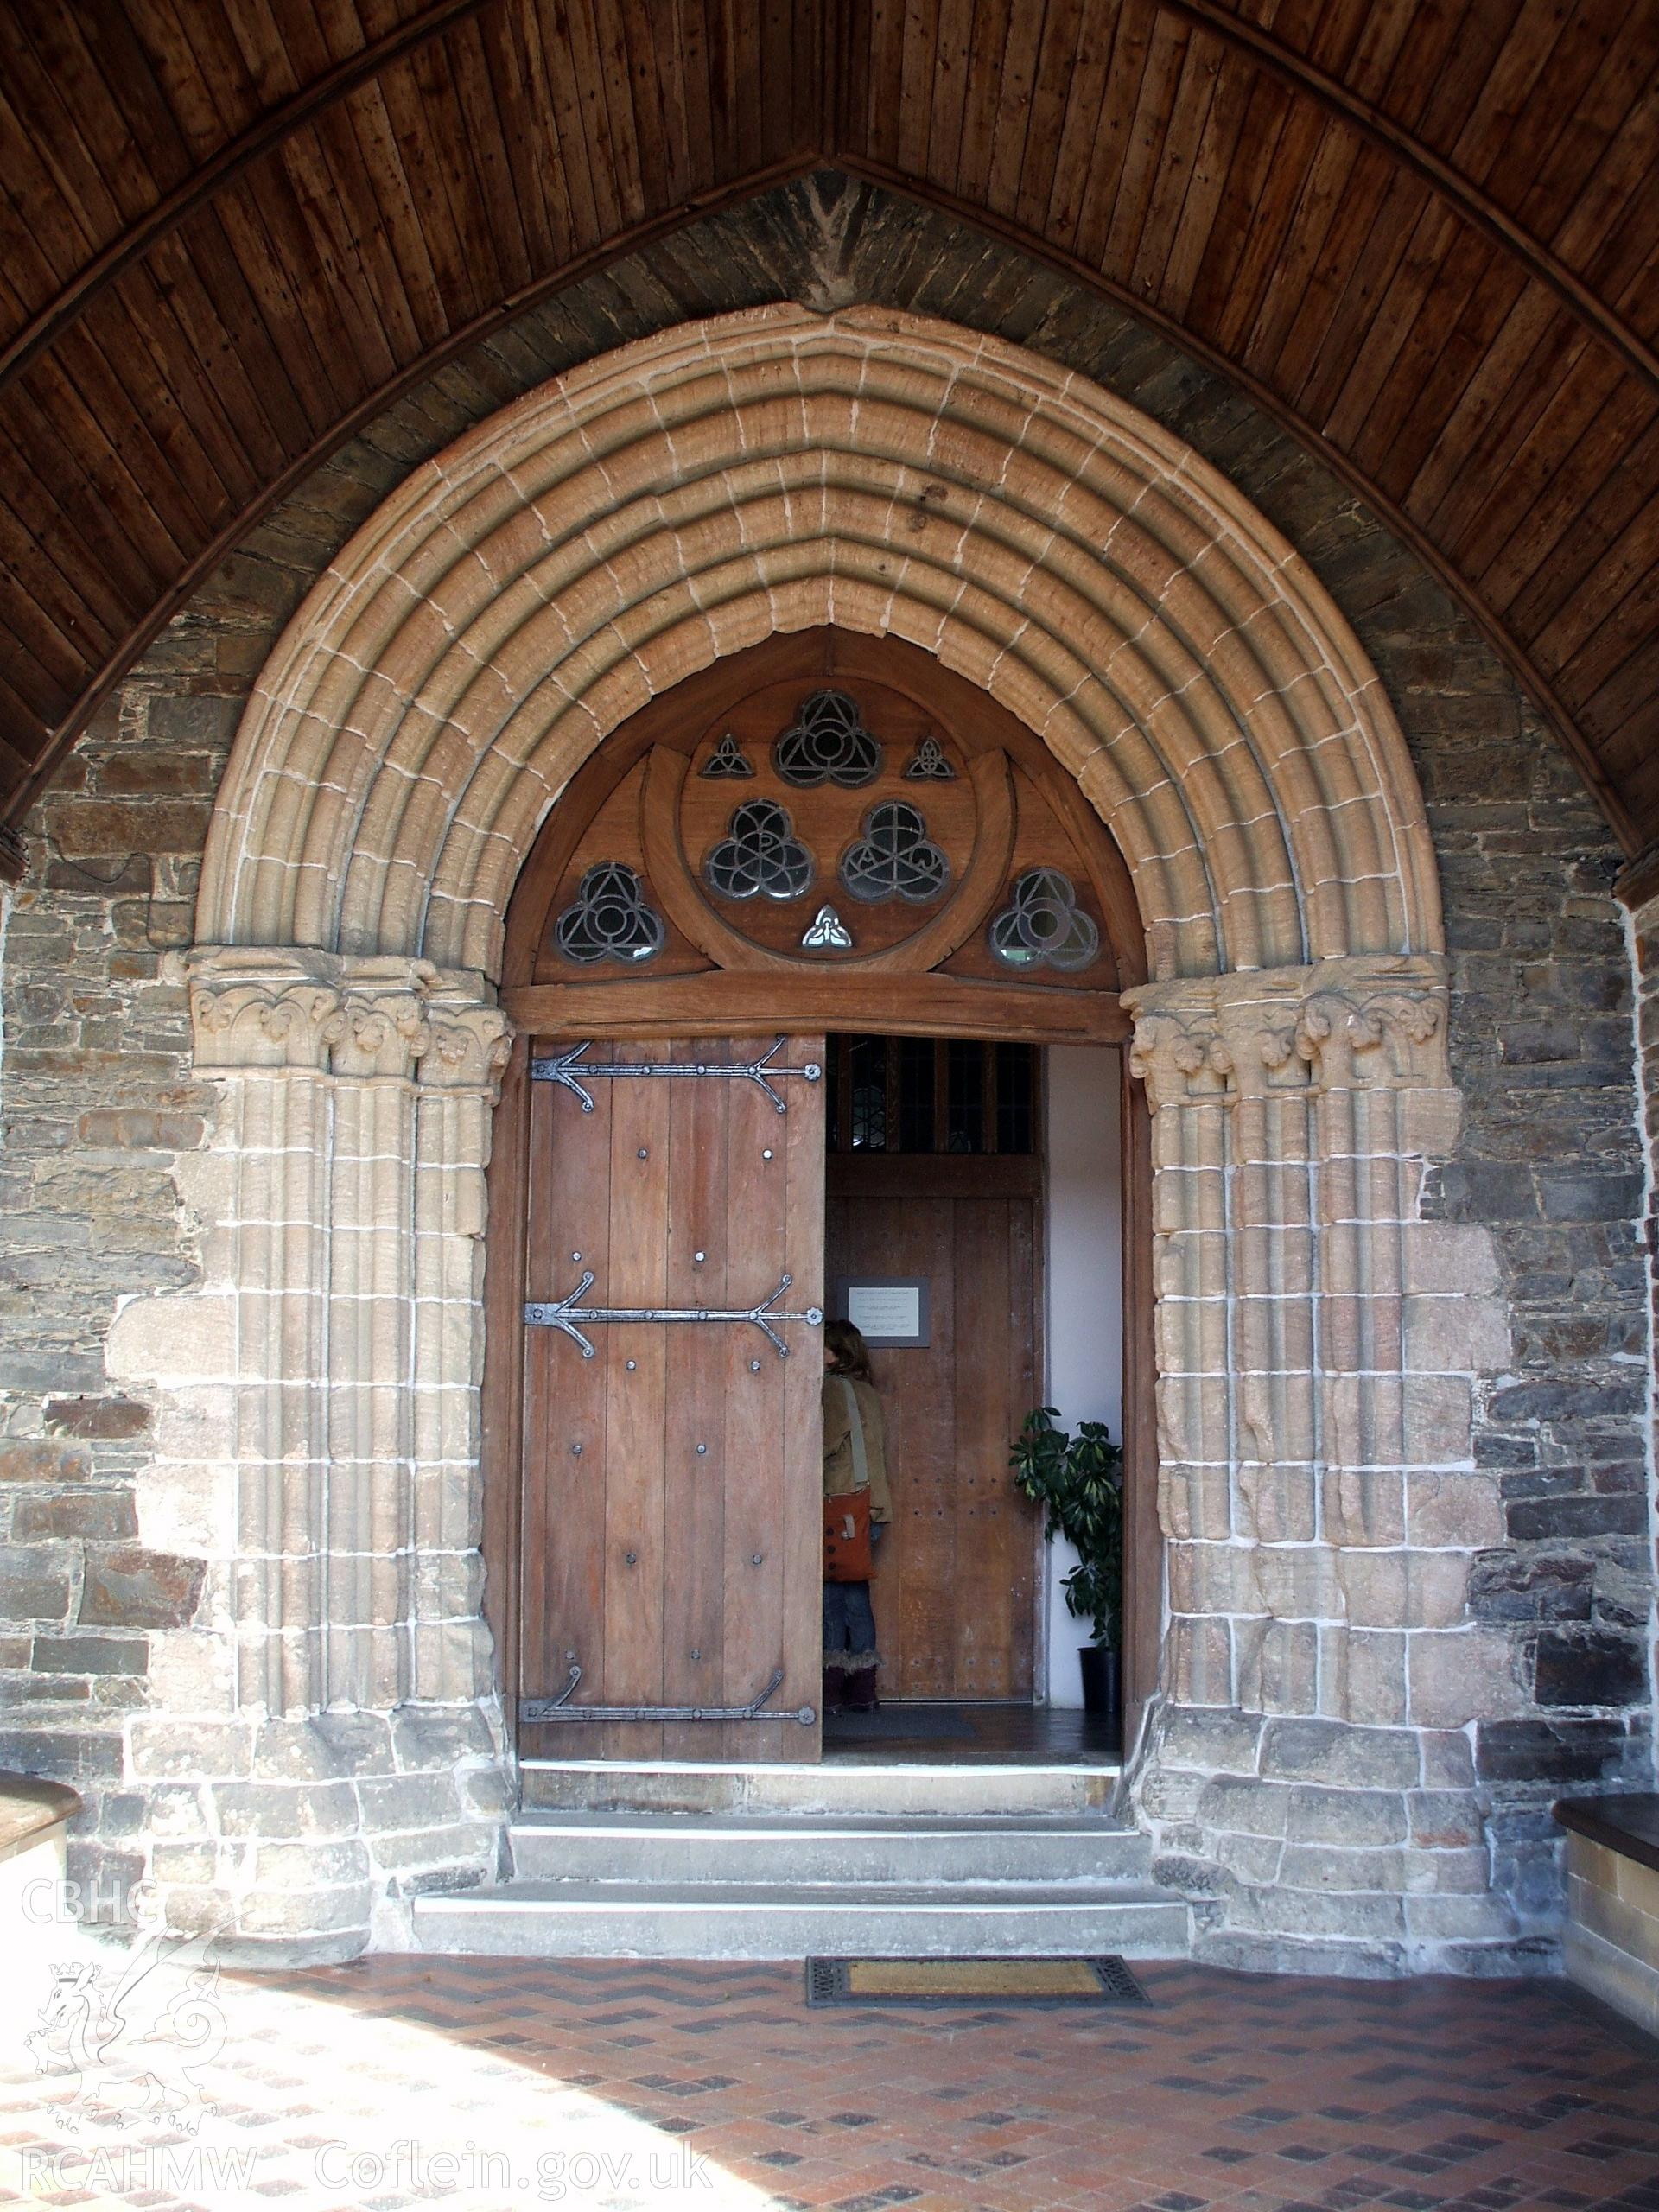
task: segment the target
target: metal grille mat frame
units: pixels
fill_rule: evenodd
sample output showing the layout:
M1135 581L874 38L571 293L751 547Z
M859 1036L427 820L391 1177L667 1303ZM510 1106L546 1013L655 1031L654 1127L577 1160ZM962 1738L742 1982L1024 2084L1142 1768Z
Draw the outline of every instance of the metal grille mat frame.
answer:
M805 1963L806 2002L810 2008L839 2005L903 2005L925 2008L1033 2006L1049 2007L1075 2004L1148 2005L1150 2000L1121 1955L1105 1955L1090 1957L809 1958Z

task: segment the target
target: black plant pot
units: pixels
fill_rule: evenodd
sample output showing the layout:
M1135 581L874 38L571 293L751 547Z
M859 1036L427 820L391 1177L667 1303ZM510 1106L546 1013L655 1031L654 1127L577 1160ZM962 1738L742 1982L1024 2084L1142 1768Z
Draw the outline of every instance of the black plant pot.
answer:
M1115 1730L1121 1725L1120 1698L1120 1654L1116 1649L1090 1643L1079 1649L1084 1712L1109 1719Z

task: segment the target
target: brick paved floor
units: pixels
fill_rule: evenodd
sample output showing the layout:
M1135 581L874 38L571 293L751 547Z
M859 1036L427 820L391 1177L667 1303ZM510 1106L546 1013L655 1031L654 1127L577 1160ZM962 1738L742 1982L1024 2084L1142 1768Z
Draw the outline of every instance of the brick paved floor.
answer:
M131 2096L106 2072L41 2077L14 2065L0 2101L0 2201L175 2208L498 2206L817 2207L995 2212L1520 2212L1533 2207L1659 2212L1659 2051L1550 1983L1272 1981L1169 1965L1141 1967L1150 2009L808 2010L798 1967L531 1963L381 1957L334 1970L219 1983L224 2049L175 2088L178 2120L119 2120Z

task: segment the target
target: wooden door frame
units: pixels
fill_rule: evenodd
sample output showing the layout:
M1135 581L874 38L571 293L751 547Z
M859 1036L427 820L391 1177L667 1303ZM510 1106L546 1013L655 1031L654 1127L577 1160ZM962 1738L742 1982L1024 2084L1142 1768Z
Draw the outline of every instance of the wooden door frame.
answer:
M1016 977L995 982L925 973L760 969L583 984L577 1014L572 993L534 982L527 915L542 913L585 822L628 767L689 715L715 717L747 692L813 665L853 683L861 676L923 701L943 717L990 728L1075 830L1103 915L1121 989L1146 979L1144 938L1126 866L1076 781L1005 709L915 645L825 631L778 638L717 663L650 702L599 749L556 804L521 874L508 909L502 1003L518 1031L495 1114L487 1185L480 1450L485 1617L495 1637L499 1683L510 1732L516 1742L519 1669L524 1271L529 1179L529 1049L531 1039L574 1043L597 1034L633 1044L688 1037L855 1030L1038 1044L1118 1044L1122 1049L1123 1427L1127 1463L1123 1645L1125 1750L1157 1685L1163 1637L1163 1542L1158 1518L1149 1120L1143 1085L1128 1072L1129 1020L1115 992L1059 992Z
M1165 1552L1159 1507L1151 1123L1145 1084L1132 1075L1128 1050L1121 1052L1122 1439L1124 1452L1122 1611L1120 1631L1124 1759L1133 1755L1148 1705L1158 1689L1166 1618Z

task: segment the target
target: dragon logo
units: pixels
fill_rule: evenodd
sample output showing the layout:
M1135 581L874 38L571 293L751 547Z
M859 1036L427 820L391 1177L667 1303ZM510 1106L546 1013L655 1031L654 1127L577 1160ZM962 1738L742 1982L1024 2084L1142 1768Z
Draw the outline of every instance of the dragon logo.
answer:
M161 2119L194 2134L210 2107L197 2075L217 2060L226 2039L226 2022L219 1992L219 1963L210 1956L212 1937L179 1936L156 1928L139 1934L126 1955L107 1965L94 1959L54 1964L38 2028L24 2039L38 2074L68 2091L54 2101L60 2120L73 2132L89 2116L114 2126Z

